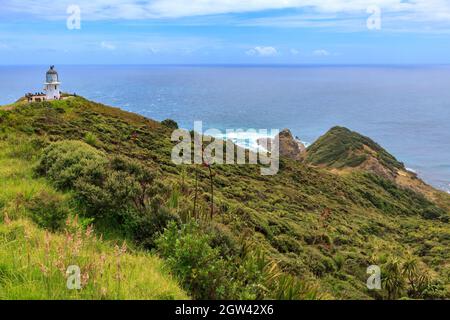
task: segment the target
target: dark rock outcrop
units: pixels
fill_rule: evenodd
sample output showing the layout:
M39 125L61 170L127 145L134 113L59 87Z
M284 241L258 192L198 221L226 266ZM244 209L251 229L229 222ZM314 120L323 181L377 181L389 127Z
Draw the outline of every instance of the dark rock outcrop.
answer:
M271 145L274 141L278 141L279 145L279 152L280 156L292 159L298 161L302 160L304 154L306 149L302 142L294 138L290 130L288 129L283 129L278 135L275 139L267 138L262 138L257 140L258 144L265 147L269 150L271 149Z

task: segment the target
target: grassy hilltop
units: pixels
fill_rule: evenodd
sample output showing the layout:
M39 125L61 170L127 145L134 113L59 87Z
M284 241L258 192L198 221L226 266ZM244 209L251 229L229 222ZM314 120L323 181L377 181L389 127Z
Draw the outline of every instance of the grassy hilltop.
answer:
M19 102L0 109L0 298L165 299L181 298L208 299L397 299L402 298L441 299L450 298L450 196L430 187L404 168L403 164L370 139L344 128L334 127L309 148L301 162L281 158L280 171L276 176L261 176L258 166L175 166L170 159L173 144L169 139L175 123L168 121L159 123L138 115L76 97L67 100L27 104ZM382 272L382 290L371 291L366 288L367 266L380 265ZM67 290L65 271L70 264L81 268L82 290Z

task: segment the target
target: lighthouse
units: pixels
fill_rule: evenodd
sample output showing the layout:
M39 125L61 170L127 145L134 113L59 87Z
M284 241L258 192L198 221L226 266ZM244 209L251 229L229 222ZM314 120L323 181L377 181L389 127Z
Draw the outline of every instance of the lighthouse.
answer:
M50 66L50 69L47 71L46 76L46 81L44 84L44 89L46 97L46 100L59 100L61 96L59 79L57 71L54 68L54 66Z

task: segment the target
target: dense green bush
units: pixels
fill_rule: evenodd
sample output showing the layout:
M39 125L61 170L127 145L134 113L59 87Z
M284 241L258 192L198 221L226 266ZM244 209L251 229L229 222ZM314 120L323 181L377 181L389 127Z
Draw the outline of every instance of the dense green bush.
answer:
M81 177L89 176L92 179L99 179L107 162L107 158L103 153L83 142L79 141L71 141L66 140L58 142L52 144L45 149L36 169L39 174L44 175L55 183L58 188L65 189L69 189L74 187L76 181Z
M139 186L133 177L126 172L113 170L108 167L102 167L97 173L99 175L81 175L76 181L74 187L76 199L86 207L89 214L96 217L115 216L123 214L128 208L132 208L135 204L132 202L138 195Z
M442 209L435 206L429 206L421 212L421 216L426 219L433 220L435 220L445 218L446 214L446 212Z
M166 119L161 122L161 124L169 128L174 130L179 128L177 122L171 119Z
M1 110L0 108L0 123L2 123L7 118L9 113L5 110Z
M230 233L231 232L219 224L210 224L204 227L205 231L210 235L210 245L214 248L218 248L221 256L224 257L236 256L240 254L240 249L237 242Z
M30 213L32 220L36 222L40 226L47 229L54 231L64 228L65 222L69 215L69 210L65 203L64 199L61 195L54 193L50 193L43 191L38 194L26 202L26 207Z
M219 235L216 227L209 225L203 225L193 222L179 226L174 222L170 222L166 230L156 241L156 246L159 253L166 261L173 273L178 276L186 289L197 299L313 299L320 298L316 288L311 287L310 283L284 273L275 262L267 258L264 252L259 249L245 245L240 248L224 235Z
M93 133L89 132L85 134L85 142L90 145L94 147L98 145L99 143L97 137Z
M168 209L164 207L154 208L142 214L136 213L132 213L125 222L128 230L139 244L145 248L150 249L155 248L155 240L161 235L171 222L173 222L177 225L181 224L179 217Z
M139 162L123 156L114 157L109 160L100 152L83 142L69 141L56 143L45 149L36 171L49 177L59 188L70 188L74 193L74 198L85 210L89 217L112 219L126 231L141 245L147 248L153 248L155 237L165 229L169 221L179 222L179 218L174 213L163 207L163 200L158 194L166 191L163 186L155 181L156 176L154 171L144 166Z
M431 300L445 300L449 298L449 293L446 289L444 284L441 281L437 280L433 280L435 281L430 281L421 293L421 298Z
M150 204L152 199L158 192L154 185L155 176L154 172L136 161L123 156L115 157L110 160L101 152L83 142L75 141L63 141L52 144L45 149L36 170L51 180L61 189L71 189L75 191L75 198L86 208L89 215L99 217L110 215L118 217L130 210L145 213Z
M212 248L209 244L210 239L208 235L201 232L198 225L194 223L183 225L180 230L175 222L171 222L166 230L156 242L159 253L165 258L167 263L173 272L177 275L188 290L198 299L216 299L225 298L225 282L231 280L226 278L227 264L225 260L220 257L219 250Z

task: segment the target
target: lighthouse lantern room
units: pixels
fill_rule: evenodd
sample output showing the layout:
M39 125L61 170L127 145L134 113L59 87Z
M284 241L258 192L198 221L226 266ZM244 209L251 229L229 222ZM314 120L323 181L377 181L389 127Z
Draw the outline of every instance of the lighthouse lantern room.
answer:
M44 89L46 97L46 100L59 100L61 96L60 88L60 84L58 74L53 65L49 67L51 68L47 71L46 76L46 81L44 84Z

